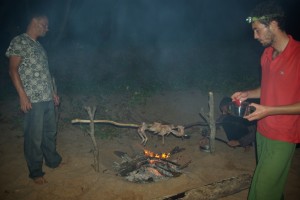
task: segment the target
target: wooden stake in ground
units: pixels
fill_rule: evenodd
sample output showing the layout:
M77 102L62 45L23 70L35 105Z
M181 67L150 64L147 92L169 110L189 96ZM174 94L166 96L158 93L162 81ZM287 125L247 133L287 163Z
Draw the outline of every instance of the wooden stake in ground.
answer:
M94 148L93 152L94 158L94 162L93 166L96 172L99 172L99 162L100 158L98 157L100 156L98 146L95 137L94 119L95 114L96 110L96 109L95 105L94 107L85 107L85 108L88 113L90 120L90 131L88 131L89 134L92 140Z
M208 125L210 129L209 142L209 151L210 153L214 153L215 151L215 143L216 127L214 113L214 100L213 93L211 92L209 92L209 111L208 116L204 114L204 112L202 109L200 112L200 116Z
M216 127L214 113L214 97L212 92L209 92L209 119L210 135L210 139L209 144L210 148L210 152L213 153L215 152L215 143Z
M241 175L234 177L233 177L216 182L193 189L179 193L174 195L162 197L155 199L156 200L170 200L174 199L189 200L213 200L232 195L241 191L249 188L251 183L252 178L251 175L247 174L241 174Z

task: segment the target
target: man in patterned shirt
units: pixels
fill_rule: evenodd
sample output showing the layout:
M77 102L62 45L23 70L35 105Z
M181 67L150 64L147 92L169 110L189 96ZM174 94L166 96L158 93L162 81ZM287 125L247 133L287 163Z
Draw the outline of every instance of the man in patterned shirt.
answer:
M10 76L19 96L21 110L25 113L24 126L24 152L29 172L29 177L33 179L36 184L43 184L47 182L44 177L44 173L42 169L43 161L44 159L46 165L51 168L55 168L59 166L62 160L56 149L56 137L57 131L56 127L55 112L54 106L59 105L59 97L54 93L50 73L48 67L48 62L47 55L43 47L37 40L40 37L45 36L48 29L48 18L44 15L37 14L31 17L26 33L16 36L11 42L6 52L6 55L9 59L9 72Z

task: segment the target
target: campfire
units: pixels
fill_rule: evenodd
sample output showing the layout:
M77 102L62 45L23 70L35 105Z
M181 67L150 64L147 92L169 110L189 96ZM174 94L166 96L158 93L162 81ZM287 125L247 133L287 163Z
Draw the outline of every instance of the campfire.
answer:
M155 153L145 149L144 151L144 155L147 157L154 158L162 159L166 159L170 157L170 153L155 154Z
M133 157L134 158L130 157L127 153L119 151L114 152L117 156L121 158L121 163L114 162L114 168L119 176L125 177L125 179L131 182L142 183L156 182L162 180L177 177L183 173L183 169L187 167L191 161L181 165L176 162L168 159L173 155L184 150L183 148L176 147L169 153L163 153L159 154L148 150L144 150L144 152L140 154Z

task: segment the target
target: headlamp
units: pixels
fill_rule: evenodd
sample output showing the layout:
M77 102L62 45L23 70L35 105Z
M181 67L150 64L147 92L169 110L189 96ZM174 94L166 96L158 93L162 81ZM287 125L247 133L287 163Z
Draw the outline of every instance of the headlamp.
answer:
M269 14L271 15L266 15L259 17L255 17L257 16L252 17L250 16L246 18L246 22L251 23L255 22L253 21L261 20L265 20L277 17L284 17L284 15L278 14Z
M263 17L247 17L246 20L248 23L253 23L254 21L267 19L267 17L265 16L261 16Z

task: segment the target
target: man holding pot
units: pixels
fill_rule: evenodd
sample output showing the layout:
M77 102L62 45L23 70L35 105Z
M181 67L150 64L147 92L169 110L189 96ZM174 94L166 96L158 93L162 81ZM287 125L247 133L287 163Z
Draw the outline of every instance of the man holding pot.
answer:
M258 40L265 48L261 58L262 76L260 87L252 90L236 92L231 96L233 100L239 100L243 101L249 98L260 98L260 104L252 103L256 110L252 113L244 117L250 121L258 120L256 137L257 147L257 165L254 174L248 197L250 200L255 199L266 200L270 199L274 200L282 198L286 182L296 145L300 140L300 43L292 38L293 37L285 32L284 22L285 18L282 8L272 2L266 2L260 3L246 20L251 23L254 34L254 38Z

